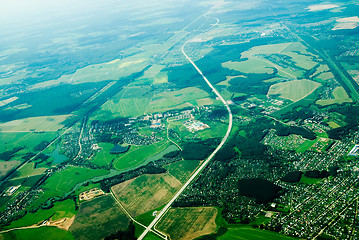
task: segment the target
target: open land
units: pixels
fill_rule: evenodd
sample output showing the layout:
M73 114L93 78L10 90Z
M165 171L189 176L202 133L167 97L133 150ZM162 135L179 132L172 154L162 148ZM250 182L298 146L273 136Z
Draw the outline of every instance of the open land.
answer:
M73 234L76 239L102 239L107 236L111 234L115 231L121 230L125 230L129 224L129 220L125 214L121 210L113 199L110 195L98 197L89 201L82 202L80 206L79 211L75 218L74 222L70 228L70 232Z
M216 208L210 207L200 207L196 208L174 208L170 209L166 215L161 220L157 225L156 228L170 235L171 239L177 240L194 239L200 236L209 234L214 233L217 227L215 222L216 216L218 212Z
M132 180L116 185L112 189L116 196L120 201L128 212L134 217L135 217L165 204L174 194L177 191L181 184L177 179L172 176L168 174L157 174L155 175L143 175Z

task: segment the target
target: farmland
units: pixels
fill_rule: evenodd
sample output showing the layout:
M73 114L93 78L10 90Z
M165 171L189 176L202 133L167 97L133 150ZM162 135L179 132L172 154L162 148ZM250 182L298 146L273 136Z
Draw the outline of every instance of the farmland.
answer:
M283 240L293 240L298 238L296 238L288 237L274 232L257 229L255 229L247 227L235 227L233 228L229 228L227 232L222 236L221 236L217 239L222 240Z
M222 66L230 69L245 73L265 73L269 74L273 73L273 67L269 64L267 63L263 63L262 61L255 59L249 59L249 60L238 62L228 62L222 63Z
M318 100L316 103L322 106L324 106L334 104L341 104L347 102L352 102L352 100L351 100L346 92L343 87L338 87L333 90L332 94L334 98L335 99L332 99Z
M58 115L60 116L55 116L35 117L16 120L4 123L0 123L0 131L3 132L31 132L36 131L40 132L45 131L45 132L50 131L56 131L61 128L65 126L61 123L67 119L70 115Z
M196 208L171 208L162 220L157 224L156 228L170 235L171 239L179 240L190 239L194 239L200 236L210 234L216 231L217 226L215 222L216 217L217 213L217 209L212 207L200 207Z
M194 100L206 98L210 95L204 91L198 88L192 87L188 87L190 88L185 88L180 90L168 92L164 92L154 95L149 106L148 107L147 112L153 112L164 111L172 109L184 108L186 106L197 106L197 102Z
M316 89L320 86L320 84L309 80L293 80L295 81L284 82L275 84L270 87L268 94L268 96L277 95L281 96L280 97L294 101L298 101L298 100L302 99L310 94Z
M104 195L96 198L92 200L81 203L79 211L75 218L74 222L70 228L70 232L73 234L76 239L85 240L87 239L92 240L102 239L107 236L119 230L126 230L129 224L129 220L125 214L124 214L110 195Z
M182 183L186 183L185 182L196 168L198 165L199 167L199 161L193 160L181 160L183 161L176 162L166 166L165 167L168 171L168 172Z
M181 185L179 181L171 175L167 174L157 174L153 175L143 175L134 179L115 185L112 189L116 196L124 206L131 215L135 217L154 209L165 204L178 189Z

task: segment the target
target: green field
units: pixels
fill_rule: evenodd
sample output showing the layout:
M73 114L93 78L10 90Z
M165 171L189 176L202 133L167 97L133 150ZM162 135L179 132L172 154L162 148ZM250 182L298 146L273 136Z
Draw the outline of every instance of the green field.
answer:
M107 173L109 171L98 169L91 169L80 167L73 167L71 166L61 171L57 172L47 179L43 185L45 189L48 189L56 191L60 193L65 193L70 191L76 184L92 178L93 177L103 175Z
M285 236L275 232L257 229L246 227L230 227L226 233L218 238L220 240L282 240L280 239L289 240L294 240L298 238L296 238Z
M302 175L300 180L299 183L308 184L315 184L321 181L323 179L319 178L310 178L303 175Z
M102 239L105 237L118 231L127 229L129 223L129 219L127 217L122 211L113 198L109 195L104 195L106 196L101 196L89 201L85 201L81 203L78 214L77 214L73 224L71 225L70 230L74 234L75 239L82 240Z
M271 86L269 90L267 95L269 96L274 95L278 95L283 98L291 100L295 102L304 98L310 94L320 86L321 84L310 80L306 80L304 79L302 80L297 80L285 82L278 83Z
M131 168L136 166L144 162L147 158L157 154L165 150L171 143L167 141L162 141L150 145L142 146L131 146L131 147L128 152L125 153L116 158L114 162L114 167L119 170L121 170Z
M337 87L333 90L332 94L334 98L335 99L331 99L319 100L315 103L318 104L322 106L325 106L333 104L341 104L347 102L352 102L352 100L351 100L346 92L343 87Z
M53 207L49 209L40 209L34 213L29 213L27 214L22 218L18 220L11 222L12 223L4 228L9 229L13 228L29 226L40 223L41 222L51 217L52 220L56 220L61 219L66 217L69 218L73 217L76 213L74 200L68 199L63 201L57 202L55 202Z
M73 240L74 238L70 232L63 230L60 229L56 227L41 227L39 228L17 230L2 234L0 234L0 239L7 240L32 240L36 239L47 240Z
M102 148L96 155L91 161L92 162L97 165L100 166L108 166L112 163L110 162L115 159L116 155L112 154L110 154L111 149L115 146L114 145L110 143L99 143L98 146Z
M30 151L32 151L34 147L43 141L50 141L54 139L57 135L57 133L55 132L31 133L33 132L14 132L10 133L0 132L0 143L0 152L5 151L5 142L6 144L6 149L8 150L17 147L25 147Z
M312 140L308 140L306 141L296 149L296 152L299 153L303 153L309 149L317 142L318 142L319 138Z
M166 166L165 167L169 173L170 174L176 178L182 183L186 183L185 182L190 176L194 170L198 167L200 162L196 160L181 160L183 161L179 161Z
M147 106L150 102L150 100L153 95L152 89L148 86L136 86L132 87L127 87L123 89L111 99L101 106L101 107L94 115L96 119L110 119L118 117L137 117L145 114Z
M169 174L142 175L138 177L119 184L112 187L113 191L129 213L134 217L136 217L140 215L155 209L167 203L179 188L181 184L178 180Z
M249 60L238 62L234 62L230 61L223 63L222 62L222 66L229 69L238 71L244 73L259 73L257 74L264 73L270 74L274 73L273 66L260 60L254 58L250 58Z

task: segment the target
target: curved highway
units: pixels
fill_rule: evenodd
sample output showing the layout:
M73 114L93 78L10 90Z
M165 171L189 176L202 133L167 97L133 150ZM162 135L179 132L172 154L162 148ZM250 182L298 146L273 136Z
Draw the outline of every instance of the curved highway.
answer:
M182 47L182 52L187 59L193 66L202 77L207 84L222 102L226 108L228 112L229 122L227 131L221 142L208 158L204 161L201 165L188 180L173 197L166 205L157 215L155 218L140 236L137 240L142 240L147 234L156 224L160 220L162 216L166 213L173 203L191 183L204 168L215 155L222 147L226 142L230 134L232 127L232 119L233 119L231 110L228 104L205 76L202 72L192 60L185 52L184 49L185 45L192 40L188 40Z

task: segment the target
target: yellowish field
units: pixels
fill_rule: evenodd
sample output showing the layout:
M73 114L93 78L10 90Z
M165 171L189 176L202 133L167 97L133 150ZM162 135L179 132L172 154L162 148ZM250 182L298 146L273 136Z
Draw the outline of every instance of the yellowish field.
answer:
M336 20L336 22L337 22L335 26L332 30L352 29L353 29L359 26L359 18L358 16L354 16L354 17L341 18Z
M65 126L61 123L71 116L72 115L58 115L56 116L48 116L34 117L16 120L0 124L0 131L3 132L19 132L40 131L56 131L61 128Z
M322 84L310 80L306 80L304 79L302 80L297 80L285 82L278 83L271 86L268 92L267 96L275 95L279 95L280 97L294 101L298 101L298 100L302 99L310 94Z
M122 77L126 77L135 72L139 72L147 65L145 62L147 58L141 58L140 55L135 55L139 57L137 58L133 56L127 58L121 59L115 59L115 60L103 63L90 65L83 68L78 69L75 73L61 76L60 78L36 84L31 88L33 89L44 88L49 86L53 86L61 84L78 84L88 82L96 82L110 80L116 80Z
M0 101L0 107L4 106L18 99L18 97L13 97Z
M242 58L249 58L244 62L252 63L252 65L258 65L254 68L252 70L249 64L247 72L251 71L259 73L260 66L269 67L275 67L278 71L278 73L284 77L288 77L295 78L302 75L304 73L301 71L293 71L289 66L294 63L298 67L306 69L310 69L314 67L318 63L313 60L314 56L309 52L308 52L306 47L299 42L290 42L288 43L272 44L268 45L258 46L252 48L247 51L242 53ZM267 60L260 56L262 54L271 55L276 54L277 58L279 54L289 57L293 63L292 63L288 62L288 67L284 66L279 66L276 61L271 61ZM253 61L256 58L257 62ZM263 73L265 71L262 69Z
M171 239L176 240L187 240L194 239L203 235L214 233L216 230L217 226L215 222L215 219L218 213L217 209L213 207L190 207L188 208L174 208L170 209L167 213L156 226L157 229L166 233L170 235Z
M6 175L9 171L18 166L22 162L20 161L14 160L12 161L0 161L0 177L2 177Z
M154 95L151 102L147 108L146 113L170 110L171 109L177 109L197 105L196 100L199 99L208 98L209 94L201 89L194 87L189 87L180 90L167 92L162 92Z
M160 84L168 82L168 77L167 72L161 72L162 69L165 68L165 65L158 65L156 64L152 66L147 70L146 70L144 74L140 79L151 79L152 82L153 80L153 84Z
M352 100L351 100L346 92L343 87L338 87L334 89L332 95L333 93L334 99L332 99L318 100L316 103L323 106L334 104L341 104L347 102L352 102Z
M136 178L119 184L112 187L113 191L117 197L132 216L135 217L152 210L157 208L167 203L179 188L181 184L178 180L169 174L165 173L166 174L144 175Z
M340 125L332 121L330 121L326 123L330 126L328 127L331 127L333 129L340 127Z
M211 105L213 102L214 101L210 98L205 98L201 99L197 99L196 101L198 106Z
M17 171L16 179L20 178L33 176L38 175L43 173L48 169L46 168L34 168L35 164L32 162L30 162L22 166Z
M264 73L271 74L275 71L273 71L273 66L260 60L254 58L250 58L249 60L238 62L234 62L230 61L223 63L222 64L223 67L238 71L244 73Z
M313 12L316 11L320 11L324 10L331 9L339 7L338 5L332 4L319 4L315 5L312 5L306 8L307 9L309 9L307 10Z
M331 72L324 72L322 73L315 78L317 78L323 80L327 80L335 77L334 76Z

